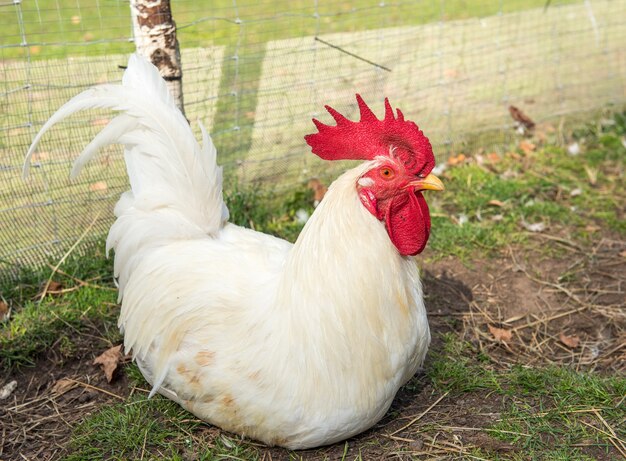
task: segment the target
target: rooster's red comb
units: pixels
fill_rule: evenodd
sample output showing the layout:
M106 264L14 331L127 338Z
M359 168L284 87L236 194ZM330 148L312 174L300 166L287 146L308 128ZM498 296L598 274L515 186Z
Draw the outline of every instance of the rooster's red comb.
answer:
M319 132L305 136L305 140L311 147L313 153L326 160L371 160L378 156L390 156L390 147L394 147L393 155L404 163L408 171L413 174L428 174L435 164L432 147L428 139L413 121L406 120L398 108L396 116L387 98L385 98L385 117L380 121L357 93L356 97L360 112L360 120L356 122L349 120L330 106L324 106L336 122L336 126L325 125L315 118L313 121Z

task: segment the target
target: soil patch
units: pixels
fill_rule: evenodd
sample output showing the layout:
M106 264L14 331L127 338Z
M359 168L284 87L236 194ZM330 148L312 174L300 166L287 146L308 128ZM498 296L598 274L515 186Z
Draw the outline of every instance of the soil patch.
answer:
M108 347L102 340L100 344L93 344L95 340L80 336L75 343L77 353L75 357L60 359L61 354L58 345L49 350L45 357L39 359L35 367L22 369L10 374L4 383L17 380L17 387L7 400L0 401L0 419L2 423L2 439L0 445L0 460L45 460L60 459L66 450L66 446L74 426L91 413L108 404L125 400L131 391L128 381L124 373L120 373L112 383L108 383L99 367L93 364L94 359L100 349L104 350Z
M450 258L427 265L424 277L425 292L433 331L445 331L445 327L453 325L463 338L471 341L503 366L519 363L530 365L565 364L580 370L592 370L610 373L626 371L626 242L618 239L602 238L592 248L584 249L564 239L551 240L544 236L537 236L536 240L522 249L509 247L499 258L474 260L465 264L456 259ZM450 290L457 292L457 298L450 296Z

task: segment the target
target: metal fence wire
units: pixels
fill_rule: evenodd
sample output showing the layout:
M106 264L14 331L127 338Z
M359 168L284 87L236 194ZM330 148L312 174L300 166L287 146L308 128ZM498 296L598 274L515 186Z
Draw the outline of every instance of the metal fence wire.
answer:
M515 134L508 106L519 107L539 124L611 106L623 106L626 96L626 0L547 1L543 0L410 1L172 0L171 5L181 49L185 111L197 134L197 119L209 129L217 146L220 163L224 165L228 183L253 184L261 190L293 187L315 176L330 180L341 166L322 162L311 155L302 137L313 130L312 116L331 123L322 106L328 104L350 117L356 118L355 93L360 93L377 113L382 114L384 96L422 127L432 141L438 161L480 145L493 150L503 149ZM105 235L112 221L112 206L128 185L119 147L104 150L76 181L68 180L71 161L113 115L106 112L81 113L47 133L35 157L31 180L21 180L22 159L35 133L58 107L81 90L100 83L120 81L124 66L135 47L128 0L0 0L0 277L11 276L22 266L32 267L63 254L89 228L87 240Z

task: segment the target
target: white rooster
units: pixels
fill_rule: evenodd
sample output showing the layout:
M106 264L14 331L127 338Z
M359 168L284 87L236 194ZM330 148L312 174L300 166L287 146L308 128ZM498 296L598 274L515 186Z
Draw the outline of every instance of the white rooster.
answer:
M186 119L176 107L155 67L140 56L132 55L121 85L102 85L83 92L61 107L39 131L26 157L25 176L36 144L51 126L79 110L106 107L120 112L79 155L72 171L73 178L103 145L122 143L131 189L122 195L114 210L117 218L108 235L107 249L115 249L114 271L122 304L119 322L126 344L153 390L173 400L198 417L231 432L292 449L313 447L340 441L371 427L386 413L399 387L412 377L425 358L430 336L415 255L424 249L430 229L429 211L420 190L443 190L441 182L429 172L435 164L430 143L414 123L406 120L385 101L386 117L380 121L357 95L362 120L354 123L327 106L338 125L332 127L314 120L319 132L305 137L314 153L327 160L358 159L366 161L341 175L331 186L294 244L228 223L228 211L222 197L222 177L213 143L204 129L200 147Z

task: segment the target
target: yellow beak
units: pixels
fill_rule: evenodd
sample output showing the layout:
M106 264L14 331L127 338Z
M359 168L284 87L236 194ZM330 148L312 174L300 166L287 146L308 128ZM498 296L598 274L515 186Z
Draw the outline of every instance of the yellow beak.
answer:
M410 183L407 187L413 187L417 190L430 190L441 191L445 189L444 185L440 179L433 174L429 174L427 177L419 179Z

